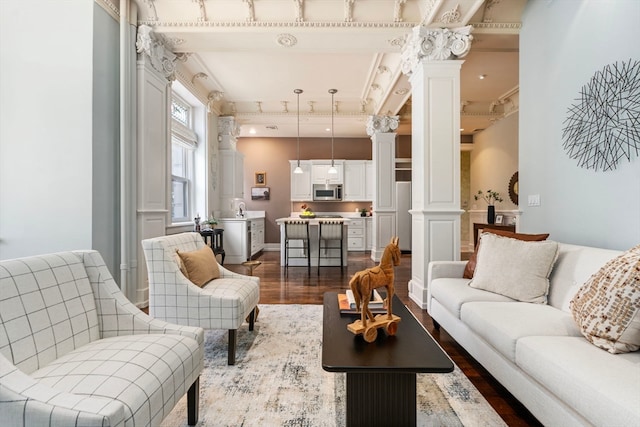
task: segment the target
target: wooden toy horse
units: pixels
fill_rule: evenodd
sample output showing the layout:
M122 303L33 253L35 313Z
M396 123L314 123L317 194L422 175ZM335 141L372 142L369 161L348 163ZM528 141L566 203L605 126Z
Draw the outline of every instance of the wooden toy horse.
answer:
M385 305L387 309L387 318L392 320L392 300L394 293L394 266L399 265L400 261L401 252L398 245L398 237L393 237L391 241L385 248L378 266L357 272L352 278L349 283L350 288L353 292L356 304L356 308L359 312L361 303L362 303L361 320L363 326L367 327L367 319L374 320L374 316L368 307L368 305L373 289L386 286L387 296L385 300Z

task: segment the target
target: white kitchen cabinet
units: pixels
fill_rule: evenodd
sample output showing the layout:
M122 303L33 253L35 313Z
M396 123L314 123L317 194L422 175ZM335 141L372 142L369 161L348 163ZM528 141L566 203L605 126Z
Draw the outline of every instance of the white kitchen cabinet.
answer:
M251 248L251 256L252 256L264 249L265 245L265 222L264 218L260 218L256 219L251 219L250 222Z
M372 217L369 217L365 218L365 250L370 251L372 247L373 242L372 235L372 223L373 225Z
M250 259L255 254L264 249L265 245L265 218L223 218L218 220L218 227L224 229L223 240L223 244L225 252L225 263L230 264L239 264Z
M365 227L365 218L350 218L348 225L348 251L364 251L366 242Z
M244 155L238 151L232 150L219 150L219 157L220 178L221 198L223 199L240 198L240 199L244 198Z
M348 160L344 162L344 177L343 200L346 201L366 201L366 162L363 160Z
M311 168L311 161L300 161L300 166L303 172L302 174L294 174L293 172L297 165L297 160L290 160L291 180L291 193L290 197L291 201L312 201Z
M372 160L366 160L365 163L365 200L369 201L373 201L375 196L374 168L374 164Z
M324 184L328 183L333 184L343 184L344 180L343 173L344 173L343 160L334 160L334 165L338 172L337 174L329 174L328 171L331 166L331 160L311 160L312 169L311 176L313 184Z

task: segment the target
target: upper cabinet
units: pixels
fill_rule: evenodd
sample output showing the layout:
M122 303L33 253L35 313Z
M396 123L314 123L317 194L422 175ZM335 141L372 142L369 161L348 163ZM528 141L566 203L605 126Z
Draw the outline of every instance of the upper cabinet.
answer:
M311 168L311 162L307 160L305 161L300 161L300 167L304 173L295 175L294 171L297 166L297 160L290 160L291 182L291 195L290 199L293 201L308 201L312 200Z
M334 165L338 172L337 174L329 174L328 171L331 166L331 160L312 160L312 169L311 178L313 184L324 184L328 183L333 184L343 184L344 180L343 174L344 174L343 160L334 160Z
M344 178L343 201L362 201L366 200L366 162L363 160L357 160L353 161L349 160L344 162Z
M338 174L329 174L328 170L331 165L331 160L300 160L300 167L304 173L298 174L293 173L298 163L295 159L290 161L291 191L290 201L313 201L312 184L343 184L343 201L372 201L374 197L373 170L373 162L369 160L340 160L334 161Z
M365 163L365 200L370 201L374 200L375 191L374 172L374 165L372 160L366 160Z
M219 164L221 175L220 181L221 189L221 196L223 199L232 198L244 198L244 155L238 151L226 150L219 150Z

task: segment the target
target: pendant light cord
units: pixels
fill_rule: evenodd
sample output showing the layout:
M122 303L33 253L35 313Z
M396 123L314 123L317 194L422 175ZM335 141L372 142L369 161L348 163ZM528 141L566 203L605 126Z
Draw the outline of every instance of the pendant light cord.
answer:
M331 168L335 168L334 163L334 96L337 91L336 89L331 89L330 88L329 93L331 93L332 98L331 99L331 133L332 131L331 138L331 157L332 159L331 164Z

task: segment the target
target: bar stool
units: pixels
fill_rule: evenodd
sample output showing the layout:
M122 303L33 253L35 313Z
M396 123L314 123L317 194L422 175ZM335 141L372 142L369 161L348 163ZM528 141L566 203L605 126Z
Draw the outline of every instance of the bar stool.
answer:
M340 259L340 267L343 272L343 222L334 220L320 220L318 234L319 238L318 251L318 275L320 274L321 258L326 259ZM331 255L332 250L339 250L340 256ZM328 243L333 241L333 246ZM321 256L324 248L324 256Z
M306 258L307 260L308 274L310 275L311 260L310 247L309 228L308 221L298 220L289 220L285 222L285 267L288 269L290 258ZM289 251L292 250L297 251L301 249L303 256L290 256ZM303 245L294 246L290 245L292 241L301 242Z

